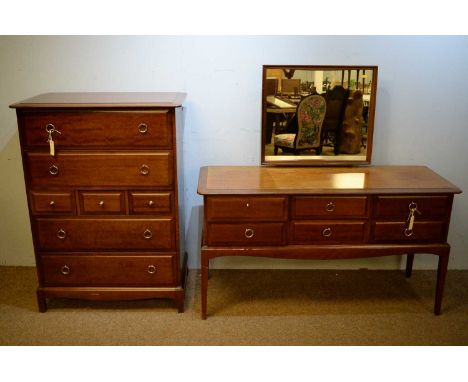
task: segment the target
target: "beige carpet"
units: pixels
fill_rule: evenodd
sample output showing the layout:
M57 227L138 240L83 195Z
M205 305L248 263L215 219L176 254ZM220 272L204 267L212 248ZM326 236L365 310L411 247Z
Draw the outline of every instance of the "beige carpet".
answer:
M36 277L35 268L19 267L0 267L0 345L468 345L468 271L452 271L448 273L442 315L437 317L432 314L435 283L435 271L415 271L411 279L405 279L403 271L272 270L214 270L209 283L208 320L200 320L199 279L198 271L189 271L185 313L178 314L171 301L159 300L124 302L98 302L60 299L50 301L48 313L38 313L35 299Z

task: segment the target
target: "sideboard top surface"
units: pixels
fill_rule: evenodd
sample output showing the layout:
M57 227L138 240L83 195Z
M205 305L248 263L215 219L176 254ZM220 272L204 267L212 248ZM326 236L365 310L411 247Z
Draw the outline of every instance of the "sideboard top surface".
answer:
M10 105L11 108L23 109L52 108L137 108L160 107L178 107L182 105L186 95L185 93L163 92L88 92L84 93L68 92L62 93L49 93L41 94L14 104Z
M425 166L381 166L359 167L309 167L305 168L297 167L233 166L211 166L201 168L198 187L198 193L204 195L229 194L316 194L320 193L339 194L390 194L429 193L461 193L460 189Z

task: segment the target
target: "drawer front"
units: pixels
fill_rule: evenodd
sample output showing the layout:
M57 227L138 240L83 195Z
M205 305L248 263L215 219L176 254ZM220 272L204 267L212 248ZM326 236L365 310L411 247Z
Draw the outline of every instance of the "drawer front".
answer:
M172 210L172 193L168 192L157 193L151 192L130 192L130 198L129 203L130 213L135 214L155 213L162 214L171 214Z
M24 112L22 118L26 145L30 147L48 147L48 134L47 129L51 130L51 125L61 133L53 133L53 139L57 150L63 147L83 146L90 147L94 146L117 147L129 146L140 147L172 148L172 128L168 110L162 111L124 111L120 112L114 111L79 112L75 111L55 112Z
M254 220L281 221L287 218L287 197L244 197L230 196L220 197L214 196L207 198L207 217L209 221L222 220Z
M80 213L85 214L125 214L125 196L124 192L88 192L84 191L79 193L80 207Z
M334 220L330 221L295 221L291 222L290 237L290 244L306 244L317 243L322 244L331 243L335 244L356 243L364 241L366 230L366 223L363 221L339 221Z
M31 210L33 214L70 214L75 212L75 206L73 194L72 192L47 192L29 191L30 198Z
M212 245L235 245L242 246L265 245L280 245L285 244L285 223L216 223L208 224L207 244Z
M391 196L379 196L375 198L373 213L374 217L381 218L407 219L410 211L409 206L410 208L411 203L416 203L417 209L421 214L416 213L416 219L441 219L449 216L451 208L451 197L447 196L403 196L399 197Z
M409 235L404 233L407 226L406 222L400 221L402 222L377 222L373 223L373 237L374 241L395 241L400 242L413 241L437 243L445 242L446 229L446 225L444 222L432 221L425 221L415 222L413 228L412 233Z
M172 152L164 152L124 153L80 153L63 152L53 157L46 153L27 153L27 169L32 187L69 186L90 186L97 185L102 187L109 186L148 186L167 187L173 184L172 167Z
M175 283L175 255L171 254L160 256L145 256L141 254L119 255L53 255L47 254L42 256L38 259L44 286L141 286L168 285Z
M132 249L149 250L170 250L174 248L174 224L173 219L53 219L36 219L37 239L38 247L42 250L103 250L107 249L126 250Z
M319 197L299 196L297 197L293 197L292 204L292 217L297 219L319 217L319 218L362 217L367 215L367 197Z

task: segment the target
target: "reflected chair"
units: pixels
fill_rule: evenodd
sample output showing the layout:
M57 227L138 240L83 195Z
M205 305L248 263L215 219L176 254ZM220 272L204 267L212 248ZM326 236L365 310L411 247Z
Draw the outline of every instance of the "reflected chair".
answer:
M277 155L280 147L284 153L290 152L298 155L301 151L314 149L318 156L321 152L321 131L327 107L325 99L319 95L310 95L301 100L297 108L296 114L292 120L292 125L297 122L297 131L274 136L274 154Z
M340 152L341 137L343 121L348 97L349 97L349 90L344 88L343 86L338 85L326 93L325 97L326 99L327 109L321 133L321 146L325 145L327 142L331 142L334 147L334 154L338 155Z

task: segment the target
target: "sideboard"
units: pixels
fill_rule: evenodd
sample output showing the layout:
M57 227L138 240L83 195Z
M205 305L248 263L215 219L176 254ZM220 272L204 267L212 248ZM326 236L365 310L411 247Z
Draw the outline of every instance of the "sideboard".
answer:
M454 195L461 190L425 166L322 167L318 168L292 167L222 166L200 168L198 191L204 198L204 217L201 256L201 315L204 320L207 315L207 293L210 259L223 256L253 256L290 259L346 259L398 255L407 255L406 276L410 277L415 253L424 253L439 256L434 309L436 315L440 314L450 249L447 238Z

